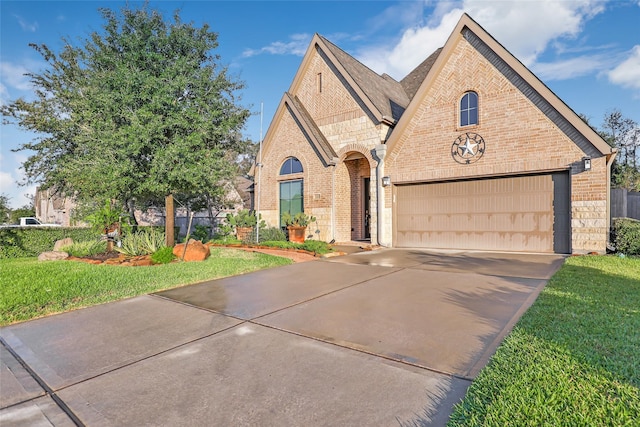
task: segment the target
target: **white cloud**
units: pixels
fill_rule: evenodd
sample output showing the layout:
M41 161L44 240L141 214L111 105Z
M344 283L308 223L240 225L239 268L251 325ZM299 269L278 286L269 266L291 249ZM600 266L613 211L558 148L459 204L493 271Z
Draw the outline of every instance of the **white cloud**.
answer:
M609 79L612 83L633 89L640 90L640 45L635 45L631 51L629 57L618 65L612 70L608 74Z
M7 89L5 85L0 82L0 106L6 105L10 102L10 97Z
M540 79L544 81L563 80L570 79L602 71L610 67L611 57L607 55L588 55L547 63L537 63L532 66L532 70Z
M277 41L258 49L246 49L241 56L245 57L250 57L262 54L285 55L290 55L303 56L305 53L312 37L308 34L295 34L290 36L290 41L286 42Z
M582 0L570 1L545 0L533 1L466 0L458 3L448 2L438 3L431 19L425 24L420 21L412 27L405 30L398 42L392 45L370 47L360 52L359 59L379 73L385 72L397 78L403 77L436 49L444 44L463 12L467 13L500 42L525 65L532 65L541 53L553 42L563 38L574 38L579 35L586 21L604 10L605 4L599 0Z
M29 79L25 74L30 71L25 66L4 61L0 62L0 77L3 83L7 86L22 91L27 91L33 89Z
M30 201L26 195L35 195L35 186L22 187L18 185L18 181L11 173L0 171L0 193L5 194L9 197L9 205L13 208L18 208L30 203Z
M32 32L36 32L38 28L38 23L34 21L35 22L30 23L24 20L21 16L17 15L12 15L16 18L23 31Z
M0 171L0 193L7 194L10 199L9 203L12 208L18 208L30 204L30 200L28 196L34 197L37 185L33 185L21 186L18 184L24 181L24 170L20 168L15 168L12 172ZM12 164L17 164L26 157L17 155L15 155ZM5 166L4 157L3 156L1 165Z

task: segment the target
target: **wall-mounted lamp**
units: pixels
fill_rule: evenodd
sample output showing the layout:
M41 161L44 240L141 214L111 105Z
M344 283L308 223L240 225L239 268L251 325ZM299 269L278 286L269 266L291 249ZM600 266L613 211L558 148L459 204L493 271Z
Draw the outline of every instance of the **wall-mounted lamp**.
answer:
M390 176L386 176L382 177L382 186L386 187L390 185L391 183L391 181Z
M589 171L591 168L591 158L587 156L583 158L583 163L584 169L585 171Z

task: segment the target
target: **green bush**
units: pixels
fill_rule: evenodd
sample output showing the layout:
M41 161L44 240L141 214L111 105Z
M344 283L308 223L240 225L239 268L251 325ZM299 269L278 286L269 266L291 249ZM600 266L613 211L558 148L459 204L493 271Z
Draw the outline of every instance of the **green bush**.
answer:
M327 243L322 241L314 240L307 240L302 244L286 241L270 241L262 242L261 245L269 247L285 249L300 249L319 254L323 254L331 252L332 250L331 246Z
M70 238L77 242L95 240L99 239L99 233L89 228L63 227L25 227L23 228L6 228L0 229L0 259L30 257L38 256L41 252L51 251L56 241L66 238Z
M90 256L106 252L107 248L107 242L103 240L93 240L91 241L75 242L71 245L66 246L61 248L61 250L68 253L69 255L77 257L83 257Z
M130 233L126 235L121 239L120 246L113 248L117 251L126 255L135 256L152 254L165 246L165 233L155 229L151 228L146 230Z
M209 239L211 226L198 225L195 225L195 230L191 232L191 236L188 237L193 239L198 240L204 243Z
M169 263L175 259L175 255L173 253L173 248L165 246L156 251L151 255L151 259L154 264L165 264Z
M629 218L618 218L613 220L613 228L614 242L617 252L626 254L627 255L640 255L640 221Z
M286 241L286 235L283 230L277 227L269 227L267 228L261 228L259 231L259 243L270 241ZM247 236L243 243L251 244L256 243L256 230L254 229Z

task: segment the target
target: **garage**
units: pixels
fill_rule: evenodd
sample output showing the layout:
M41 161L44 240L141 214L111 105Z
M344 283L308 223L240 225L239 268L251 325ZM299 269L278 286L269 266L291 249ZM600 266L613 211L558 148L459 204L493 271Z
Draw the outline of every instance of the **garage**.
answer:
M543 174L399 185L394 186L394 222L393 245L399 247L459 249L560 253L571 253L570 220L570 204L569 173L564 171Z

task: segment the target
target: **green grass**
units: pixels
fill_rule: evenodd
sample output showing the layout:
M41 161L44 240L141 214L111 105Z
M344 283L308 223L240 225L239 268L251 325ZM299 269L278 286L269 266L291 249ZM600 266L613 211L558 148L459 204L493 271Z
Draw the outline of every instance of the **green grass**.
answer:
M454 410L448 426L640 426L640 259L598 256L570 257L561 269L551 280L532 307L524 315L485 368L471 385L465 398Z
M5 325L54 313L125 298L211 279L230 276L292 263L290 259L226 248L211 248L211 255L205 262L185 262L145 267L129 267L109 265L93 265L75 261L54 261L40 262L34 258L6 259L0 261L0 325Z

